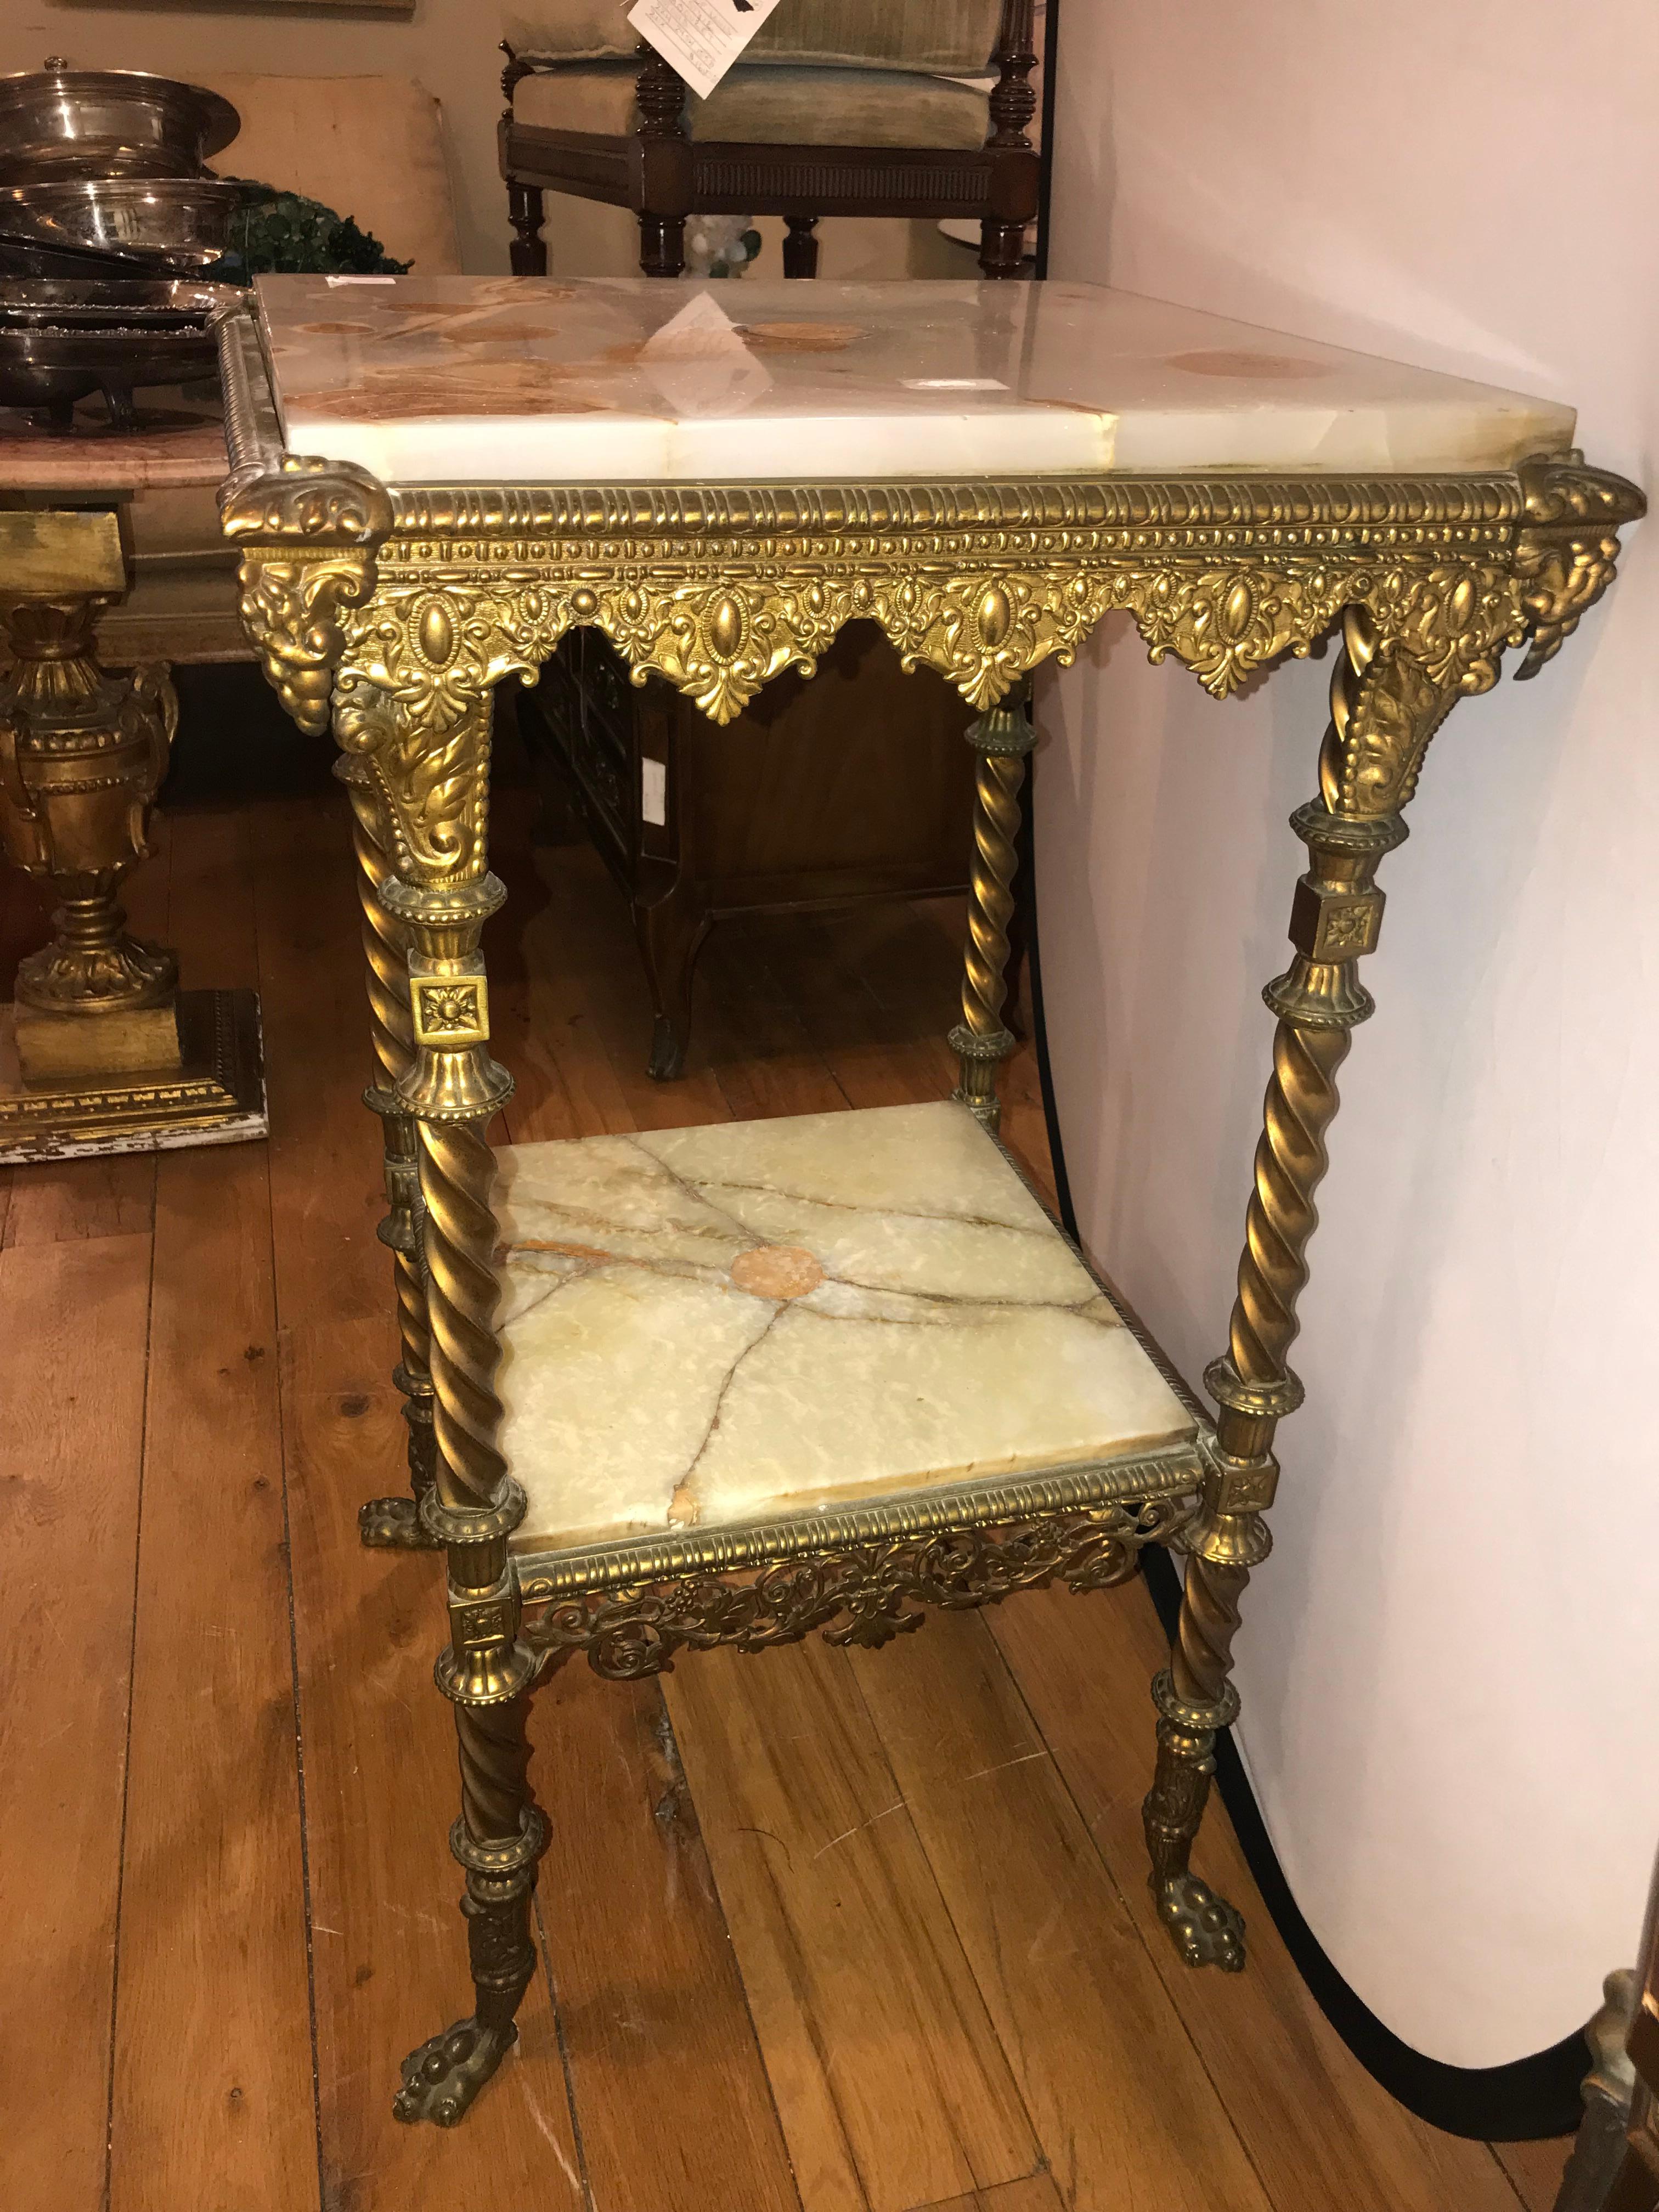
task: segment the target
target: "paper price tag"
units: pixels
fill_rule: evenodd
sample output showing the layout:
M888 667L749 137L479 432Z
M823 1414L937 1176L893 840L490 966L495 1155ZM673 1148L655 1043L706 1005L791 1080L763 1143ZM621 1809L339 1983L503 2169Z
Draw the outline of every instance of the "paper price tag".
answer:
M644 823L655 826L666 826L666 767L664 762L641 756L641 813Z
M638 0L626 19L702 98L708 97L781 0Z
M689 416L726 416L740 412L769 389L773 380L763 363L755 357L708 288L699 288L679 312L657 331L640 350L639 367L676 409Z

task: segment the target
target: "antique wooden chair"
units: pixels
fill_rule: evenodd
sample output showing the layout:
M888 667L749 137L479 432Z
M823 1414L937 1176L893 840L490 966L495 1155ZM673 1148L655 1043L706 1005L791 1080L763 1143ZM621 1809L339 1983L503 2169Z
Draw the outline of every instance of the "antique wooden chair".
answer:
M1038 210L1039 159L1025 133L1034 111L1033 0L792 0L770 20L708 100L696 99L670 65L633 34L623 0L542 0L505 51L500 167L507 185L516 274L546 274L543 196L547 190L634 208L641 222L641 267L647 275L679 275L686 218L696 214L776 215L787 221L783 273L805 278L817 273L817 220L839 215L981 221L981 266L988 278L1019 275L1026 228ZM995 76L989 94L960 80Z

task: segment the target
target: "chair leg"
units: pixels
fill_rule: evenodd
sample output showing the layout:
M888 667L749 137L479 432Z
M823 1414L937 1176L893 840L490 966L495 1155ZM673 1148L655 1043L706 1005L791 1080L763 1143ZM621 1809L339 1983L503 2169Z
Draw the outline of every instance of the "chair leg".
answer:
M462 1786L462 1816L451 1832L451 1850L467 1874L461 1909L467 1923L470 1966L475 1995L475 2013L421 2045L403 2063L403 2081L392 2107L399 2120L458 2124L517 2039L516 2013L535 1971L536 1954L530 1927L530 1907L544 1832L544 1818L531 1802L527 1779L529 1749L526 1730L530 1693L523 1692L495 1705L455 1706Z
M987 279L1018 279L1023 264L1025 223L1010 222L987 217L981 222L980 266Z
M817 273L818 259L818 240L815 235L817 216L792 216L787 218L787 229L782 249L783 270L786 278L815 278Z
M684 269L684 241L685 222L684 216L666 216L641 211L639 217L641 244L639 266L647 276L678 277Z
M648 1074L659 1082L678 1079L684 1073L690 1036L693 974L696 960L710 927L710 916L694 902L684 874L665 896L649 905L635 902L633 911L637 939L652 997L654 1019Z
M515 234L510 247L511 269L515 275L546 276L548 266L547 248L541 234L544 209L543 188L508 179L507 186L509 216Z
M675 277L684 268L684 233L692 199L692 151L684 117L687 86L666 60L643 38L635 48L641 66L635 85L636 119L629 199L638 212L641 239L640 266L647 276Z

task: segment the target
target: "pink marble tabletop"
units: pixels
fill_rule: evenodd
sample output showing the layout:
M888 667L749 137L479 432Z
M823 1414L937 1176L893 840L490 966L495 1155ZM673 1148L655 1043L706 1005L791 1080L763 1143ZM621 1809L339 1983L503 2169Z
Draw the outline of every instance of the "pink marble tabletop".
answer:
M185 403L145 410L143 427L130 434L113 432L103 422L101 404L94 401L77 411L76 432L60 434L35 428L27 411L0 408L0 497L6 492L134 491L161 488L219 485L229 467L222 420L216 412Z

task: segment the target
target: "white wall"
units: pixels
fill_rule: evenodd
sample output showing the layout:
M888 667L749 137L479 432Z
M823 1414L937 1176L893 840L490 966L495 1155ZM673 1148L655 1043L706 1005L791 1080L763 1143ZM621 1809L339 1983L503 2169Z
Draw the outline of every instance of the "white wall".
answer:
M1431 753L1406 847L1386 862L1383 942L1364 969L1380 1011L1354 1035L1295 1361L1310 1402L1284 1429L1275 1553L1246 1598L1241 1741L1283 1866L1315 1932L1361 1996L1413 2046L1448 2063L1495 2065L1553 2043L1589 2016L1607 1969L1633 1956L1659 1815L1653 1717L1659 1709L1659 1495L1653 1434L1659 1326L1659 874L1653 830L1659 820L1659 531L1630 537L1620 582L1540 680L1460 705ZM1645 0L1565 9L1535 0L1395 0L1392 6L1078 0L1061 21L1054 274L1100 279L1298 333L1486 377L1576 403L1589 457L1648 483L1659 404L1659 13ZM1330 662L1284 668L1245 699L1218 707L1176 668L1150 670L1133 633L1113 627L1040 703L1051 735L1037 775L1042 945L1061 1122L1085 1234L1193 1380L1223 1344L1273 1024L1256 993L1285 963L1289 894L1304 856L1284 817L1313 792Z

